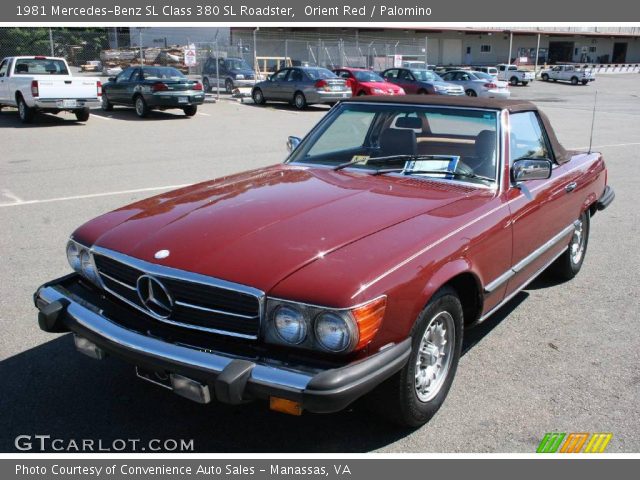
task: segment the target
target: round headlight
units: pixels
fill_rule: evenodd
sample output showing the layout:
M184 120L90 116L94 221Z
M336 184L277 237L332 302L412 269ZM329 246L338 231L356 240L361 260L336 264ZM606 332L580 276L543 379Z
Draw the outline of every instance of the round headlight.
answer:
M353 340L350 326L344 318L334 313L323 313L316 319L315 326L315 332L316 338L320 345L327 350L334 352L340 352L346 350L352 343Z
M279 306L275 312L274 321L275 329L279 337L286 342L293 344L299 344L306 338L307 330L307 326L303 314L298 310L289 306Z
M80 272L81 270L80 249L76 243L72 241L68 241L66 252L68 261L72 269L77 272Z
M80 255L81 273L89 280L97 284L97 273L93 265L89 251L85 249L83 249Z

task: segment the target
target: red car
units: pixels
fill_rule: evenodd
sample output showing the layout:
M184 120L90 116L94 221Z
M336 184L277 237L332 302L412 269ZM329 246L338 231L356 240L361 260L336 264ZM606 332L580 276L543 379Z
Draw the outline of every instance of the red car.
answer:
M370 70L354 68L344 67L332 71L338 76L347 80L347 85L351 87L353 96L372 95L406 95L402 87L386 81L378 74Z
M198 402L219 401L234 404L265 398L273 410L290 413L338 411L367 393L370 405L404 425L421 425L441 406L454 379L465 330L485 320L547 268L562 280L575 277L584 262L593 215L607 207L615 197L600 153L567 151L560 145L545 115L529 102L458 97L406 96L398 98L374 97L346 100L333 108L303 140L289 139L292 152L284 163L195 185L140 201L89 221L72 233L66 254L74 273L41 286L34 295L41 329L51 332L72 331L78 351L100 360L110 353L134 364L138 376Z

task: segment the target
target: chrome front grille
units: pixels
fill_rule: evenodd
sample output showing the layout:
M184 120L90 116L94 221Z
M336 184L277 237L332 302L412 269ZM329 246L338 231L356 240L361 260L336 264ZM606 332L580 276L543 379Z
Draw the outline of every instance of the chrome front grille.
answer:
M93 250L94 259L103 286L106 291L120 300L160 321L188 328L202 330L220 334L253 339L258 338L264 299L264 293L253 288L185 271L146 262L122 254L95 246ZM172 304L171 313L167 316L160 317L145 306L138 293L137 286L138 279L144 275L149 275L161 282L171 296Z

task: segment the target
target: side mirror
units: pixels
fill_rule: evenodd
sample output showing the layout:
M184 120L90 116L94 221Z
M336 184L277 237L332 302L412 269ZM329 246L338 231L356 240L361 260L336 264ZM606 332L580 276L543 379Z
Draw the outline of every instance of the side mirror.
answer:
M116 77L108 77L108 81L110 82L114 82L116 81Z
M552 161L545 159L521 159L514 162L511 168L511 178L514 183L516 183L533 180L544 180L550 178L552 171Z
M294 151L298 146L302 140L298 137L293 136L289 136L287 142L287 148L289 152L290 153Z

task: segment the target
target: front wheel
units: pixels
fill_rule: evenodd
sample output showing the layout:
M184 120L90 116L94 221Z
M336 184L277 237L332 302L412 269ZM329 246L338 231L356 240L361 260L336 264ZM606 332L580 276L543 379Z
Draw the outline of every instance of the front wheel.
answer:
M106 95L103 93L101 101L101 106L102 110L107 112L113 110L113 105L109 101Z
M473 90L471 89L469 89L465 91L465 94L470 97L477 97L477 93Z
M258 88L257 88L253 90L252 97L255 104L260 105L264 105L266 102L262 91Z
M575 277L581 269L587 249L590 226L590 217L588 209L580 215L579 219L574 223L574 231L567 249L551 266L549 270L554 276L560 280L569 280Z
M527 81L523 81L522 84L523 86L527 86L529 82Z
M302 110L306 108L307 106L306 98L302 92L297 92L294 96L293 102L295 106L298 110Z
M581 81L582 85L586 85L588 84L588 80L583 80Z
M206 76L203 80L203 87L205 92L210 92L211 90L211 86L208 78Z
M549 79L549 78L548 74L542 74L542 76L541 77L543 81L547 81L548 83Z
M187 117L191 117L195 115L197 112L197 105L189 105L191 106L184 107L183 111Z
M88 108L84 108L80 110L76 110L74 113L76 117L77 121L85 122L89 120L90 115L90 111Z
M234 86L233 82L231 79L227 79L225 82L225 90L227 94L231 94L233 92Z
M148 116L149 112L150 111L148 106L144 99L140 94L139 96L137 96L134 103L135 107L136 114L141 118L144 118Z
M402 370L374 390L368 399L372 408L387 416L396 423L410 427L418 427L429 421L438 410L444 401L453 381L461 352L463 333L463 312L461 303L457 294L452 288L444 287L436 293L419 316L412 330L412 351L408 361Z

